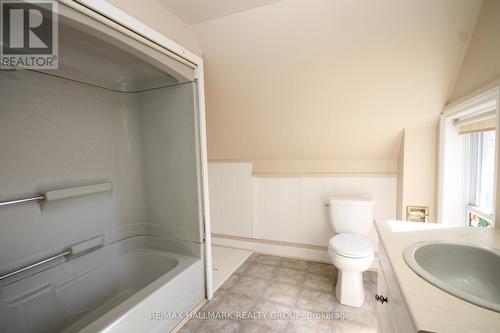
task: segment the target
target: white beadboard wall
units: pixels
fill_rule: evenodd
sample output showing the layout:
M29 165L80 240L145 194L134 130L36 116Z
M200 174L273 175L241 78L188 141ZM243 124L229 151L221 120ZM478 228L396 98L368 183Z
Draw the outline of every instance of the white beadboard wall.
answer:
M329 224L327 202L331 197L368 197L375 200L375 219L383 220L396 218L396 204L397 180L396 176L344 176L258 177L252 176L252 163L209 163L209 180L211 211L211 225L213 233L225 235L309 245L327 246L329 238L333 236L333 232ZM377 239L374 228L369 236L377 250Z
M209 163L208 174L209 172L209 189L211 229L212 233L252 238L252 195L253 191L252 186L252 167L251 163Z
M288 242L301 242L300 232L301 216L301 185L300 178L260 178L252 177L253 185L253 191L252 196L253 204L252 237L254 238Z

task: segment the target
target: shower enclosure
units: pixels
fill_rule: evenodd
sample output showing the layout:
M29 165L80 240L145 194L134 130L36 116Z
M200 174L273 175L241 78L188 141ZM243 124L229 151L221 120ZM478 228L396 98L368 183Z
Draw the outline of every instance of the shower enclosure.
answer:
M179 316L168 317L169 313L191 311L208 296L206 268L210 260L206 245L209 240L206 223L207 209L202 96L198 64L190 62L87 8L68 1L59 4L59 68L55 70L26 70L0 71L0 332L167 332L181 321Z

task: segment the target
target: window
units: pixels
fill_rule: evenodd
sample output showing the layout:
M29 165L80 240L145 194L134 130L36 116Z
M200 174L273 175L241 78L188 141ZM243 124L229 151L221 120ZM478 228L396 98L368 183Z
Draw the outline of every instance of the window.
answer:
M494 227L496 213L500 208L497 204L496 193L497 173L498 167L496 162L497 148L496 140L500 139L496 137L497 122L499 124L500 85L487 88L483 88L483 92L455 104L448 106L441 115L440 124L438 193L438 223L460 226Z
M491 226L493 210L494 190L495 164L495 130L464 134L466 154L465 152L466 159L467 181L466 206L467 220L469 226L487 227Z

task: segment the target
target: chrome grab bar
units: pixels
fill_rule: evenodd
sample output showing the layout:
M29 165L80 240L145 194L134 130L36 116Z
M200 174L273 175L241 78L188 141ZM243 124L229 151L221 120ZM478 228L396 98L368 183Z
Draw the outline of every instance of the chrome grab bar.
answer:
M46 198L41 194L35 196L17 199L10 200L4 201L0 201L0 208L1 206L5 206L23 203L34 201L38 201L43 200Z
M69 250L53 256L40 261L23 267L17 270L0 276L0 280L2 280L12 276L23 272L34 268L57 259L71 254L72 252Z
M53 190L44 192L27 197L23 198L8 200L4 201L0 201L0 207L29 202L36 201L50 201L57 200L98 193L103 192L107 192L112 191L113 183L111 182L104 182L96 184L79 186L65 188L57 190Z
M70 259L76 256L95 250L100 247L104 245L104 235L100 235L89 239L73 245L63 252L35 263L28 265L14 271L5 274L0 276L0 281L7 278L31 269L35 268L39 266L57 259L63 257L71 255Z

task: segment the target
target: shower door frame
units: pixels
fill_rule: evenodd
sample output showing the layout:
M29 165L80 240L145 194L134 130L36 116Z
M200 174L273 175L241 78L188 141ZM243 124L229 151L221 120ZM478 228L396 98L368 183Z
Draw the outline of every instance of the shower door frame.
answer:
M183 60L186 64L191 66L194 70L197 88L199 123L199 136L202 188L203 212L203 225L204 229L203 233L205 260L206 294L208 301L213 297L212 280L211 232L210 223L208 181L208 162L207 155L205 101L204 88L204 68L203 59L145 24L103 0L58 0L65 5L71 2L79 4L115 22L133 32L160 46Z

